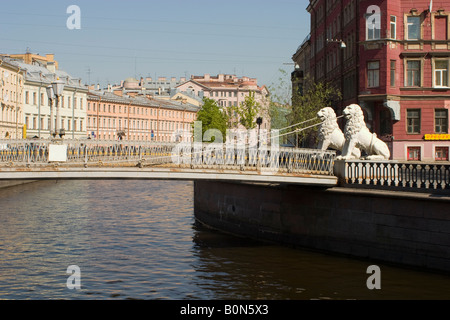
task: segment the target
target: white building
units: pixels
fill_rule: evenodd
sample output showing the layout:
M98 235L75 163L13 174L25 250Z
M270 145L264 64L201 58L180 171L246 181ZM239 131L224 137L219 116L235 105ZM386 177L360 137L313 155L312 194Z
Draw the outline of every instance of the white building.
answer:
M0 102L0 139L18 139L22 138L23 128L22 114L23 114L22 102L23 86L23 75L20 69L16 66L8 63L0 59L0 87L1 91Z
M51 137L51 114L50 105L46 90L49 85L58 79L64 81L65 84L63 93L58 104L60 122L59 128L64 129L66 138L77 139L86 137L86 120L87 98L88 88L82 84L81 79L75 79L65 72L57 69L54 64L50 63L45 65L39 64L27 64L20 60L7 58L2 58L23 70L24 74L23 103L23 123L25 124L26 138L40 138L45 139ZM56 115L55 100L53 100L53 129L58 128L56 124Z

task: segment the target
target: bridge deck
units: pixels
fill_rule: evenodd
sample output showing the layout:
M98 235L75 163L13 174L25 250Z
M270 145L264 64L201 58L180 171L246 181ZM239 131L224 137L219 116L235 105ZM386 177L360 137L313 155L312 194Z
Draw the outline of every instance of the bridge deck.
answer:
M337 185L337 178L333 176L286 173L275 173L268 171L252 171L226 170L189 169L185 168L149 168L127 167L91 167L87 168L67 167L45 167L29 168L23 167L21 168L0 168L0 180L80 180L105 179L162 180L205 180L243 182L260 183L276 183L280 184L285 183L293 184L310 185L325 187L332 187Z

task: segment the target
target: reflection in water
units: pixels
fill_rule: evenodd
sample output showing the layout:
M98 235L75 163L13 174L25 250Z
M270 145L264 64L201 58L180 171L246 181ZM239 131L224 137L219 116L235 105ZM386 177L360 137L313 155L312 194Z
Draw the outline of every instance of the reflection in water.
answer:
M4 189L0 193L0 298L7 299L276 299L449 299L450 276L401 269L366 261L350 259L256 242L223 234L205 228L195 223L193 215L193 188L190 182L158 181L47 181ZM371 263L381 266L382 290L368 290L366 269ZM74 264L81 268L81 290L70 290L66 288L67 267Z

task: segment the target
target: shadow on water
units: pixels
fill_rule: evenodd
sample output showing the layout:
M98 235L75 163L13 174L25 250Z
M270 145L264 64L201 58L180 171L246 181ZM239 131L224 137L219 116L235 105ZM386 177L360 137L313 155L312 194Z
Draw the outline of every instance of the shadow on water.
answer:
M350 258L302 249L285 247L234 236L210 229L197 222L194 226L194 245L199 262L195 266L200 281L199 286L206 290L211 290L216 299L243 299L304 300L315 299L334 300L351 299L376 300L415 299L420 300L431 299L450 300L450 276L406 269L363 260ZM366 271L371 264L381 267L380 279L381 289L368 289L367 282L372 273Z

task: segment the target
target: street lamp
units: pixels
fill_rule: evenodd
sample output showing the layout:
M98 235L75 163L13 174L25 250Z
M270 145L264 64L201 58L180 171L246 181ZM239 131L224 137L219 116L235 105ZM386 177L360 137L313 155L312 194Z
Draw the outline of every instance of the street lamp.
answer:
M50 111L50 125L49 129L50 135L56 136L55 135L53 125L54 125L53 116L53 100L54 94L52 85L50 85L46 87L46 90L49 101Z
M256 120L256 122L258 126L258 144L257 146L259 151L260 141L260 127L263 121L262 117L258 117Z
M60 117L58 105L59 103L59 99L63 92L64 88L64 82L58 78L55 82L52 82L52 85L53 91L56 97L56 129L55 127L56 134L60 134L61 138L64 134L63 129L59 130L60 122Z
M346 44L343 40L339 39L327 39L327 43L338 43L340 44L340 48L342 49L346 48Z

